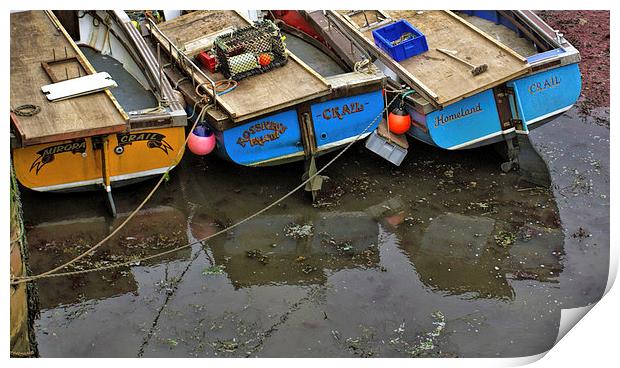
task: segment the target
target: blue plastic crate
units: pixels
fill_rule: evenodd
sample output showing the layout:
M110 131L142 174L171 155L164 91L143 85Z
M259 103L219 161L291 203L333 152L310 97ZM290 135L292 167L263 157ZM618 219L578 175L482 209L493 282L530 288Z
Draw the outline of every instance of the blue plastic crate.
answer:
M400 20L396 22L372 31L375 44L391 56L396 61L401 61L429 50L425 35L420 31L405 20ZM397 40L406 32L412 33L413 37L406 40L397 45L392 45L392 42Z

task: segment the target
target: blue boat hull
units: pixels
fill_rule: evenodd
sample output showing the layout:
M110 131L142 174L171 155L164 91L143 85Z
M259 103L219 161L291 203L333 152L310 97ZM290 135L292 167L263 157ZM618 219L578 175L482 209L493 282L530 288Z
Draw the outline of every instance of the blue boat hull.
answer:
M408 134L426 143L449 150L468 149L490 144L509 138L517 133L527 134L530 130L547 122L567 111L578 99L581 89L581 75L577 64L567 65L533 74L509 82L505 85L514 90L514 100L510 107L512 117L523 121L522 130L515 130L515 128L503 129L493 91L487 90L425 115L420 114L411 107L407 107L414 123Z
M540 126L539 122L548 121L550 117L556 117L569 109L576 102L580 95L581 89L581 75L577 64L572 64L549 70L522 78L508 83L508 86L514 88L516 97L518 113L524 124L524 129L529 130L534 128Z
M218 155L237 164L247 166L263 166L276 165L304 159L304 149L298 113L295 107L287 110L253 120L223 131L216 131L217 146L216 148ZM361 134L366 135L375 130L381 119L377 117L383 111L384 103L381 89L374 91L310 104L310 110L318 154L326 153L355 139Z

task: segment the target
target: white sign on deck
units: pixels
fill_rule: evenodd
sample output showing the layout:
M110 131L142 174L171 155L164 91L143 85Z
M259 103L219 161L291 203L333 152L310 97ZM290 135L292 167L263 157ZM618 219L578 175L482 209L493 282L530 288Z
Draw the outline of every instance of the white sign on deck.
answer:
M117 84L107 72L100 72L95 74L85 76L47 85L42 86L41 89L49 101L58 101L89 94L101 91L105 89L117 87Z

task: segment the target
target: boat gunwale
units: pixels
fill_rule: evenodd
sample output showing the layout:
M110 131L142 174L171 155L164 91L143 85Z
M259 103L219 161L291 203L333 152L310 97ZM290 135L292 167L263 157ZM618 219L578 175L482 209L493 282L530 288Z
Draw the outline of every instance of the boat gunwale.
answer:
M131 20L124 11L116 10L105 10L111 15L111 19L118 28L117 33L112 33L118 40L118 47L123 48L130 58L138 67L152 90L145 90L159 100L159 93L168 104L162 112L155 114L149 112L143 113L136 113L132 111L125 111L129 124L129 131L153 128L153 125L145 128L135 127L136 123L153 122L160 122L155 126L161 128L187 125L185 112L181 103L177 100L172 87L166 78L159 78L159 63L145 41L131 22ZM103 51L83 41L75 44L79 47L88 47L100 53ZM110 54L105 56L111 57L122 64L124 69L128 72L123 61ZM103 22L98 10L94 10L96 16ZM95 19L93 15L87 12L84 16L89 16ZM157 108L159 103L151 108ZM122 34L117 34L119 29ZM120 40L121 35L125 39ZM132 51L127 47L133 47Z
M468 92L452 98L441 101L439 95L398 62L395 61L384 52L377 47L363 34L341 14L337 11L331 10L326 10L327 17L336 24L346 29L346 35L365 45L364 50L378 59L390 69L397 73L400 78L405 82L410 85L436 108L440 108L454 103L488 89L527 74L530 72L530 66L526 59L508 47L495 40L485 33L452 12L447 10L444 12L485 39L508 53L515 58L524 63L525 67L516 72L472 90Z
M280 110L284 108L289 107L312 100L316 98L330 94L332 89L328 81L289 50L286 50L288 57L297 64L312 77L325 87L323 90L292 100L275 105L266 108L241 115L238 115L231 106L226 103L223 98L217 98L217 104L224 109L227 115L235 122L239 122L245 120L254 118ZM175 60L175 64L180 65L183 70L183 74L188 74L193 76L199 82L203 82L201 76L202 70L197 71L193 65L186 65L186 63L178 61L179 56L171 55L167 47L165 47L162 38L169 36L165 34L166 31L158 28L158 31L151 33L157 43L162 44L162 49L170 58ZM243 13L237 10L231 10L247 25L251 25L252 21L246 17ZM206 89L206 93L212 97L212 91Z
M23 128L19 117L15 113L11 111L10 118L11 124L17 134L17 147L24 147L61 141L71 139L92 137L93 136L117 133L129 130L128 118L129 118L109 89L104 90L94 93L91 95L104 94L114 107L115 111L119 113L122 123L104 126L75 130L66 130L49 134L33 136L29 136ZM75 56L82 67L88 73L93 75L96 71L67 32L53 12L48 10L41 10L45 15L55 29L63 35L64 39L76 54ZM43 101L44 103L52 104L55 102ZM38 114L46 114L43 110ZM30 12L38 12L38 10L34 10ZM73 99L78 99L81 97L76 97Z

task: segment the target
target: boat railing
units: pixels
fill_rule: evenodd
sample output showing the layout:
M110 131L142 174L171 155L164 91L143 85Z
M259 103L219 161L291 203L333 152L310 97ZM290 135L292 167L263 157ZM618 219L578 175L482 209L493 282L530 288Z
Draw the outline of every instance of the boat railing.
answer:
M211 85L213 101L213 105L217 106L216 82L209 77L180 49L160 30L152 19L147 18L151 32L154 30L160 35L162 39L166 41L169 55L170 55L171 63L175 62L173 51L176 53L176 58L184 67L183 63L187 63L191 67L189 69L190 78L195 88L197 83L201 84L204 82L197 81L194 73L198 73L203 78Z
M323 12L328 24L328 28L330 31L333 24L337 30L349 41L350 45L351 55L354 51L354 47L361 53L363 57L370 60L374 60L374 58L371 58L370 54L365 50L363 46L351 37L349 37L347 32L338 22L334 21L334 17L331 11L324 10Z

